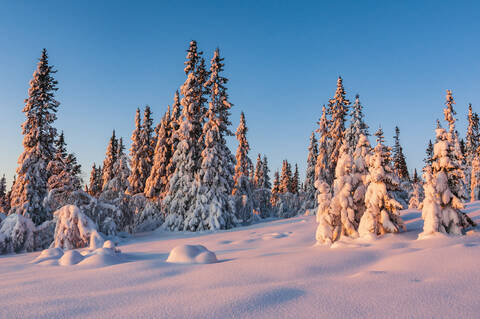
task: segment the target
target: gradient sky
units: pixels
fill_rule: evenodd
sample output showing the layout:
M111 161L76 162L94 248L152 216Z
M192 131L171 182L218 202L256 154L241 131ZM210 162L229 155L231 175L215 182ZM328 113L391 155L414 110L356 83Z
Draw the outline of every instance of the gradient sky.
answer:
M410 170L421 167L426 143L433 137L436 118L441 118L446 89L452 89L456 103L459 133L463 136L465 131L467 103L471 102L475 111L480 112L480 6L478 2L440 1L182 1L167 3L158 1L4 1L0 3L0 106L0 173L6 173L10 183L17 165L16 161L22 150L20 125L25 119L21 111L31 77L43 47L47 48L51 62L58 70L59 91L56 98L61 102L56 125L59 130L64 130L69 150L77 155L87 179L93 161L101 164L112 129L129 141L134 125L135 108L150 104L157 122L172 100L174 91L184 82L183 64L189 41L195 39L209 61L217 45L225 58L231 103L235 103L232 119L234 130L238 124L240 111L245 111L252 161L259 152L267 154L272 170L280 168L283 158L299 164L302 174L305 169L309 136L320 116L321 107L334 95L337 76L342 75L348 97L352 100L358 92L365 107L366 120L372 132L381 125L390 144L396 124L401 128L401 140ZM233 152L236 147L236 140L230 140Z

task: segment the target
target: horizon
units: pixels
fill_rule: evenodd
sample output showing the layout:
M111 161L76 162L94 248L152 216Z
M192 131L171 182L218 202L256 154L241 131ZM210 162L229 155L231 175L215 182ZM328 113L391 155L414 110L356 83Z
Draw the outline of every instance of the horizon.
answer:
M21 125L25 119L22 109L29 82L43 47L47 48L50 62L59 71L55 76L59 83L56 99L61 103L55 127L64 132L69 152L75 153L82 167L82 176L87 183L92 163L101 164L113 129L123 138L128 150L134 125L135 110L150 104L156 124L173 99L173 94L185 80L183 66L189 41L196 40L208 63L215 48L219 47L225 60L225 69L231 101L234 105L231 118L232 130L236 130L241 110L245 113L251 150L249 155L254 163L258 153L265 154L269 160L271 178L284 159L299 166L300 176L304 179L310 132L316 129L322 106L334 95L337 76L342 76L348 99L352 102L357 92L364 107L365 119L372 135L381 124L388 146L393 144L394 127L398 125L401 131L400 139L410 172L420 169L428 140L433 139L436 119L442 120L446 89L451 89L456 102L457 128L462 138L465 134L468 103L472 103L473 111L480 112L478 86L479 62L475 54L480 45L470 41L479 25L474 18L475 9L463 3L453 8L432 3L412 4L316 4L309 6L287 3L260 3L253 9L247 4L203 4L187 3L200 15L214 15L218 20L197 22L186 19L179 22L170 13L186 8L173 4L144 3L135 7L122 3L112 7L113 2L67 4L53 1L47 5L34 3L22 2L1 4L0 23L5 45L0 54L3 72L0 76L0 108L6 121L0 128L0 147L7 151L0 158L0 174L5 173L10 187L22 146ZM339 25L328 20L332 13L342 12L343 23ZM34 22L37 14L49 17L40 31ZM358 16L370 18L360 25L351 21ZM229 137L229 147L235 152L236 140Z

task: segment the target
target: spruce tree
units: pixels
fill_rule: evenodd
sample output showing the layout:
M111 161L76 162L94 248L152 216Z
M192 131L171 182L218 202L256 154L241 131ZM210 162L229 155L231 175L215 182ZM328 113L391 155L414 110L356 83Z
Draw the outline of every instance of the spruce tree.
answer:
M315 175L315 168L318 155L318 147L316 138L314 132L312 132L310 138L310 143L308 149L307 166L306 173L306 177L304 185L304 191L305 195L304 204L304 209L307 210L312 209L316 206L316 202Z
M236 137L239 144L236 153L236 159L233 194L236 198L236 207L237 215L244 223L248 223L251 221L253 210L252 186L249 178L250 170L252 164L248 154L250 148L246 136L247 130L244 113L242 111L240 118L240 122L236 132Z
M352 104L352 109L350 114L351 118L350 125L347 129L345 133L346 140L349 144L349 149L353 152L357 146L359 138L362 134L366 136L369 136L368 130L368 126L364 120L363 107L360 101L358 93L355 97L355 101L353 105Z
M359 138L355 149L353 153L353 163L352 172L353 170L352 186L354 206L355 216L355 220L358 225L363 214L366 209L365 196L368 184L367 180L368 172L368 165L370 161L372 149L366 135L361 134Z
M166 174L167 176L167 182L165 190L165 195L168 191L171 177L175 171L175 164L172 159L173 155L176 151L179 140L179 135L177 132L180 127L182 110L180 102L180 97L177 89L174 96L174 102L171 107L170 122L169 127L167 128L170 132L170 136L167 142L170 148L170 152L171 156L169 161L167 164Z
M164 115L160 123L160 127L158 131L157 140L157 144L155 148L153 165L149 176L146 182L145 193L146 197L153 199L160 200L164 197L168 189L168 181L169 175L167 169L167 167L172 157L170 141L171 137L171 123L170 106Z
M94 163L91 170L88 189L88 193L93 196L95 197L99 195L102 189L103 181L101 177L101 169L97 168L95 163Z
M9 205L7 196L7 192L6 179L4 174L0 180L0 212L7 213L8 213L9 207Z
M478 140L479 136L479 117L477 113L473 112L471 103L468 108L469 111L468 114L468 126L466 136L466 152L467 156L466 157L467 165L470 166L476 154L479 144Z
M172 230L189 230L189 225L184 223L186 217L194 205L196 195L195 177L200 167L201 161L202 144L199 142L202 135L203 107L202 103L204 92L203 84L197 77L197 70L201 53L197 51L197 45L195 41L191 41L189 49L187 51L187 58L184 71L188 77L180 89L183 96L181 100L182 110L182 116L177 122L179 126L173 135L179 140L171 160L174 171L170 177L168 193L163 202L167 216L165 221L165 225Z
M47 183L50 174L46 169L49 163L55 157L55 149L54 142L57 134L56 129L52 126L57 117L56 113L60 103L55 100L54 94L57 90L57 82L53 76L57 71L49 64L47 52L44 48L42 54L32 79L23 111L27 117L22 126L23 142L24 150L18 159L17 178L11 193L11 213L17 213L31 218L35 224L39 224L51 217L50 213L43 207L42 203L47 194Z
M228 112L228 108L232 106L227 99L226 89L225 85L227 81L221 74L224 64L217 48L211 61L210 77L206 83L210 96L209 108L206 114L206 123L203 128L203 140L205 147L201 154L201 165L197 177L197 192L194 212L187 216L185 222L191 230L218 229L227 229L232 227L236 224L235 211L235 203L230 196L233 184L233 169L231 152L226 145L224 137L228 126L222 123L224 112Z
M407 166L404 154L403 155L403 150L400 144L400 130L398 126L396 126L395 129L394 141L393 154L393 159L394 171L397 176L402 180L404 181L408 181L409 179L409 175Z
M271 204L273 207L277 206L278 201L278 197L281 191L280 190L280 175L278 171L275 171L274 175L274 179L271 194L272 192L271 200Z
M298 194L300 189L300 179L299 175L298 166L299 165L295 164L295 170L292 177L291 183L291 187L290 192L293 194Z
M262 159L260 154L258 154L255 168L253 182L252 181L254 188L258 189L263 187L263 166Z
M268 166L268 161L266 155L264 155L263 158L262 164L263 174L262 172L263 181L262 188L270 190L272 186L271 185L269 174L270 170Z
M116 193L121 197L123 197L123 195L128 189L130 185L128 180L130 173L130 169L128 165L129 160L125 152L125 148L123 144L123 139L119 137L118 142L117 153L116 160L113 166L113 178L108 182L107 189Z
M383 131L380 128L375 134L377 137L377 144L375 148L369 164L369 173L367 177L368 186L365 196L366 210L361 218L358 230L360 236L379 235L387 233L399 232L401 230L405 230L404 224L399 214L398 210L403 208L401 204L394 199L393 192L398 190L399 180L393 172L391 160L391 148L384 145Z
M328 165L331 179L335 174L336 165L339 157L339 151L345 137L345 124L350 102L345 96L345 91L343 85L343 81L340 76L337 81L337 88L334 97L329 102L328 111L331 117L328 130L329 140L328 150L329 154L328 161Z
M433 160L433 144L431 140L430 139L426 150L426 155L424 159L425 166L429 166L432 164Z
M327 118L327 112L325 106L322 106L322 114L320 119L318 123L319 127L317 131L319 135L318 146L318 154L316 162L315 171L315 181L323 181L329 184L333 182L333 177L329 169L329 154L328 147L330 139L329 138L329 133L328 129L331 124Z
M280 182L280 193L284 193L291 192L292 188L292 176L291 167L288 161L284 160L282 164L282 168Z
M117 159L118 149L118 141L115 135L115 130L113 130L112 135L110 139L107 147L106 154L103 164L102 174L102 179L101 190L105 189L110 181L114 176L113 167Z
M425 198L423 202L422 215L424 222L423 232L418 237L423 238L428 237L436 233L443 233L459 235L463 233L467 228L477 225L466 214L461 211L464 207L462 200L464 196L461 180L463 179L463 172L460 164L458 151L455 146L455 140L452 140L452 136L451 132L452 126L450 126L450 131L446 132L442 127L436 130L437 141L434 148L433 162L431 166L428 166L424 174L425 180L424 188ZM453 114L448 109L449 95L447 90L447 106L445 114ZM446 121L452 118L446 115Z
M479 153L480 151L480 147L479 147L472 161L470 176L471 174L470 181L470 201L475 201L480 199L480 157Z

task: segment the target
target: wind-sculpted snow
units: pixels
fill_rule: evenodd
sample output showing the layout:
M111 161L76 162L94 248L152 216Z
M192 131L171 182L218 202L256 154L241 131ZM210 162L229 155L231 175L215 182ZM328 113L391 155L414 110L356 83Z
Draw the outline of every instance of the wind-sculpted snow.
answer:
M383 235L374 240L344 238L335 242L333 248L317 245L314 236L317 224L314 216L302 216L284 220L275 220L218 232L181 232L159 231L135 235L117 246L122 251L113 254L112 243L105 242L102 248L92 251L88 248L74 250L83 256L82 261L72 264L78 254L62 258L71 260L72 265L60 266L61 250L15 254L0 257L0 318L235 318L477 318L480 311L477 292L480 285L480 234L476 231L469 231L466 236L435 236L430 239L416 240L424 225L419 210L408 210L400 212L407 227L407 232ZM219 262L210 264L183 264L166 262L168 255L177 245L203 245L215 253ZM465 210L474 221L480 221L480 201L467 205ZM42 262L31 263L38 257L44 258Z

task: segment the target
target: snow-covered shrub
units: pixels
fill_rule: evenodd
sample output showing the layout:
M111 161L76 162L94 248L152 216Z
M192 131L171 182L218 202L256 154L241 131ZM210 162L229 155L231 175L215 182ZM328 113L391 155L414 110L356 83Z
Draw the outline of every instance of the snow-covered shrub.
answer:
M424 198L423 188L420 182L419 182L412 184L412 190L410 196L409 204L408 208L413 209L421 209L422 207L422 202Z
M315 181L315 186L318 192L317 198L318 204L317 209L316 220L318 224L316 232L316 239L318 243L327 244L331 244L340 237L339 227L332 227L332 225L337 225L339 224L336 220L339 216L330 213L331 194L329 185L327 183L320 180Z
M96 232L96 225L90 218L80 211L79 207L72 205L67 205L54 212L54 216L56 219L56 223L53 246L56 247L66 249L72 249L85 247L89 245L92 232Z
M35 226L32 221L28 218L18 214L11 214L0 223L0 253L9 253L30 252L35 249L34 234Z
M134 221L133 232L139 232L150 231L156 229L161 226L164 222L164 216L160 209L159 205L157 203L146 200L144 196L145 201L140 200L139 193L133 197L138 196L139 198L136 202L139 206L135 207Z

